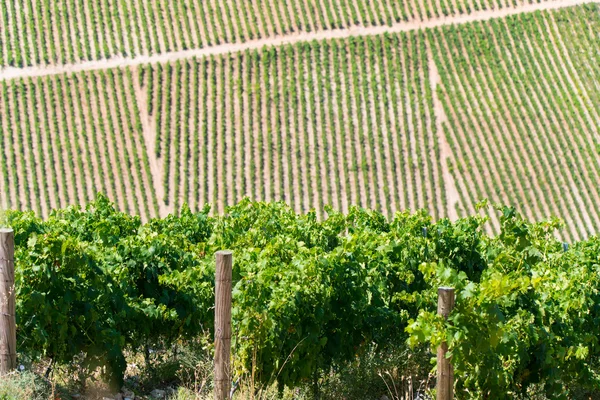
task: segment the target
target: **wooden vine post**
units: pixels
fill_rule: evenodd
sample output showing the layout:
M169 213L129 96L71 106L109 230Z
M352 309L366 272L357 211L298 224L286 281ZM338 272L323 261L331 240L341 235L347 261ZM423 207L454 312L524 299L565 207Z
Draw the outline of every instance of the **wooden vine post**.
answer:
M16 369L16 329L15 306L14 267L14 233L12 229L0 229L0 375L4 375Z
M231 328L232 281L232 251L217 251L216 256L215 293L215 339L214 378L215 382L214 391L215 400L225 400L230 398L231 383L230 368Z
M451 363L451 359L445 357L448 351L448 347L446 342L444 342L437 348L437 400L453 400L454 373L452 364ZM455 304L455 293L453 288L445 287L440 287L438 290L438 315L440 315L447 319Z

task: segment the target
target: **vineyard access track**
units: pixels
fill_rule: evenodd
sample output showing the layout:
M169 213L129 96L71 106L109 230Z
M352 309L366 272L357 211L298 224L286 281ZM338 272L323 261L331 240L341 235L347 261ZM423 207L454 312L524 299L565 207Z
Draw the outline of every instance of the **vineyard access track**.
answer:
M131 58L118 57L70 64L39 66L21 68L9 67L0 69L0 81L20 78L35 77L68 73L135 66L145 64L163 63L180 60L257 49L267 46L277 46L305 41L322 40L360 36L379 35L377 34L404 32L437 27L446 25L459 24L505 17L512 15L537 11L557 9L589 3L600 3L600 0L557 0L540 3L524 4L514 7L491 10L476 11L469 14L429 19L421 21L412 21L396 23L390 26L379 26L371 27L355 26L350 28L316 31L318 32L301 32L239 43L230 43L195 49L157 54L148 56L144 55Z

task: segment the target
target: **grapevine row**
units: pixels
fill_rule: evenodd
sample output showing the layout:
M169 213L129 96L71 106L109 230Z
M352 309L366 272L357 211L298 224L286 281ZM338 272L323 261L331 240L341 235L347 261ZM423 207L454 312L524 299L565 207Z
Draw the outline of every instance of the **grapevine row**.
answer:
M139 114L128 87L132 77L129 72L109 70L105 72L52 76L47 78L23 79L2 82L0 106L2 113L0 123L3 151L0 171L4 188L0 197L4 206L33 210L42 215L47 215L52 208L85 203L95 198L98 192L106 193L118 203L120 207L147 218L156 214L157 208L153 199L154 189L146 167L147 159L144 151L142 133L136 126L134 116Z
M354 26L373 26L390 25L403 21L417 21L466 14L476 11L506 8L528 3L524 0L514 0L510 3L491 0L441 0L435 1L417 0L410 2L395 0L372 1L364 0L344 0L336 2L313 0L271 0L267 1L251 0L208 1L160 0L155 1L137 0L66 0L62 2L47 0L0 0L0 66L24 66L74 63L84 60L95 60L117 56L125 57L163 53L230 43L236 43L294 33L346 28Z
M431 99L424 90L429 81L424 67L427 62L422 36L413 34L306 43L196 60L150 68L143 67L146 82L153 82L164 95L149 99L148 107L156 121L156 155L163 168L164 204L171 209L185 202L199 208L208 202L220 210L246 196L266 200L287 200L299 210L321 209L328 204L343 210L353 203L378 208L389 214L406 207L432 209L438 215L444 214L440 176L432 161L438 159L437 136L434 129ZM393 96L386 89L388 84L394 85ZM412 122L404 125L401 118ZM403 67L397 68L398 59Z

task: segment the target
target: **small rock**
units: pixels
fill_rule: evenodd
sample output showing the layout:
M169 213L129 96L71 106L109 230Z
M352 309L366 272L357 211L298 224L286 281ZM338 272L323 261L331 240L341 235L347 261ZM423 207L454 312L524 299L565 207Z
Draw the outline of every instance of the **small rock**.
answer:
M115 395L114 400L123 400L123 395L121 393L117 393L119 394Z
M169 386L169 387L166 388L166 391L168 395L172 395L176 393L177 392L175 388Z
M380 400L390 400L388 396L386 395L382 395L384 396L381 396Z
M150 393L150 396L157 399L161 399L165 398L166 394L165 390L155 389Z

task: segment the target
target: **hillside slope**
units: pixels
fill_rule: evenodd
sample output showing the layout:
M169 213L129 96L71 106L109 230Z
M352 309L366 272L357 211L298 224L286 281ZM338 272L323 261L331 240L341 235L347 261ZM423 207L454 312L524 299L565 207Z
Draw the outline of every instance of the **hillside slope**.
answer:
M304 32L314 32L353 27L389 26L399 22L413 22L445 17L460 16L483 10L492 11L536 3L517 0L415 0L410 1L386 0L376 2L365 0L343 0L334 2L329 0L205 0L152 0L66 0L62 2L35 0L0 0L0 27L0 66L49 65L75 63L85 60L96 60L118 56L127 57L155 54L270 38Z
M285 200L298 211L329 204L345 212L352 203L377 208L388 214L407 208L426 208L436 217L471 214L481 198L515 205L529 217L538 219L556 215L569 222L565 238L581 238L600 230L599 198L600 62L600 9L597 2L585 5L412 31L330 39L246 50L130 67L56 74L54 68L20 69L25 77L0 81L0 145L5 155L0 161L0 203L11 208L31 208L46 216L51 208L90 201L98 190L108 194L120 208L147 217L169 213L185 202L197 209L209 201L220 211L244 196L268 200Z

